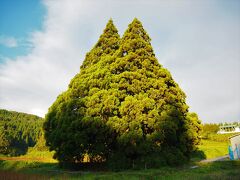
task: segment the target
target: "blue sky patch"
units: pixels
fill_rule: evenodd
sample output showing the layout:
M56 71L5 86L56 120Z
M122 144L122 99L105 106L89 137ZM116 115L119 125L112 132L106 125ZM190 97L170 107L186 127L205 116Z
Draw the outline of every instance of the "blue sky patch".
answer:
M8 0L6 1L0 1L0 63L3 63L5 58L13 59L19 56L28 54L31 49L31 45L29 44L28 39L31 33L37 30L42 30L42 24L46 10L44 6L41 1L37 0Z

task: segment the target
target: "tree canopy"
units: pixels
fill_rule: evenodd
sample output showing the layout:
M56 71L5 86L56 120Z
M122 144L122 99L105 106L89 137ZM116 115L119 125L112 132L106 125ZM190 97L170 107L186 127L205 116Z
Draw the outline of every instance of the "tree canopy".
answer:
M71 80L68 90L59 95L57 99L49 109L44 126L47 144L51 149L56 151L55 157L62 162L82 162L85 155L89 157L91 162L100 161L106 161L124 168L133 167L137 164L144 164L144 166L154 167L162 163L175 164L178 162L186 160L191 152L195 149L194 147L199 141L198 135L201 128L199 119L196 114L188 114L188 107L185 102L186 96L172 77L169 71L161 66L155 56L150 42L151 40L139 20L135 18L126 31L121 40L111 19L109 22L99 40L92 50L87 54L79 73Z

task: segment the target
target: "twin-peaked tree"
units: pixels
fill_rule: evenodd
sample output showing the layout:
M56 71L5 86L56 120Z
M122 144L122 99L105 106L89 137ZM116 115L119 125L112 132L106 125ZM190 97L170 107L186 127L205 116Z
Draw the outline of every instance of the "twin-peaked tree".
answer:
M198 143L198 132L200 129L200 122L197 117L188 115L188 107L185 101L186 96L173 79L170 73L159 64L156 58L150 43L150 39L139 20L134 19L124 34L121 40L111 20L109 22L99 40L92 50L87 54L80 71L72 80L67 91L60 95L55 102L49 109L44 127L47 144L52 149L56 151L56 158L63 162L82 162L84 158L87 154L91 161L103 161L107 160L113 164L127 168L136 164L140 165L142 164L146 167L161 165L160 161L171 164L186 160L189 153L194 150L194 145Z

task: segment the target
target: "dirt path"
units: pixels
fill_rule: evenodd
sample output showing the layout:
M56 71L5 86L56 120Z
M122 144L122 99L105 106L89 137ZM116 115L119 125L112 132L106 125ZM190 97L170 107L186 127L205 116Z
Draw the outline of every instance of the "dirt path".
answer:
M31 161L44 162L48 162L48 160L43 158L33 158L19 157L0 157L0 160L17 161Z

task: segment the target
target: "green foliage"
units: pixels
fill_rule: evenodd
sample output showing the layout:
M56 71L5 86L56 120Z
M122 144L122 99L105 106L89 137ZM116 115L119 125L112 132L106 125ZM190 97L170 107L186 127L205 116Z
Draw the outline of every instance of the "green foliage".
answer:
M40 134L40 130L42 126L43 122L43 119L34 115L33 115L22 113L0 109L0 153L5 154L14 155L18 155L26 153L28 147L33 147L36 143Z
M119 37L117 30L113 24L112 20L110 20L99 40L92 50L87 54L82 66L81 67L81 72L74 77L71 82L68 90L59 96L55 102L50 108L48 113L46 116L46 121L44 125L46 142L50 149L56 151L55 157L61 162L82 162L86 154L90 158L91 162L99 161L103 161L109 153L111 144L112 144L114 139L114 134L111 129L101 118L105 118L99 115L102 107L98 104L103 95L108 104L112 101L108 98L107 94L104 94L104 90L100 92L100 87L107 83L103 78L105 71L97 68L100 60L103 56L109 56L115 52L119 45ZM98 75L93 73L98 69Z
M126 168L133 167L137 164L142 164L145 166L153 167L158 163L153 163L153 159L169 164L177 164L186 160L191 152L195 150L195 146L199 143L199 133L201 129L200 121L195 113L188 114L188 107L185 101L186 97L184 93L173 79L169 71L161 66L156 58L150 43L150 39L139 20L134 19L120 40L116 29L111 20L109 22L98 42L91 51L87 54L80 71L72 80L67 91L61 94L49 109L44 126L46 141L51 150L56 150L55 157L62 162L82 162L86 153L90 158L90 162L102 162L106 160L111 164L118 164Z
M49 149L46 145L46 141L44 137L44 133L41 127L41 132L34 147L33 146L34 151L49 151ZM30 147L29 149L31 149Z
M9 149L10 144L9 139L7 136L7 135L4 129L2 128L4 127L0 127L0 153L3 154L8 154L10 150Z
M84 69L90 66L99 62L100 58L106 55L112 55L119 47L119 42L120 38L118 34L118 31L114 25L112 20L110 19L106 26L106 27L103 33L100 37L98 41L90 52L86 54L86 56L81 67L82 71L84 71Z
M195 113L188 113L186 117L185 125L184 126L186 131L185 131L184 135L186 142L184 145L188 147L187 148L189 152L190 153L197 150L197 145L199 145L201 140L200 135L202 131L202 127L201 120L199 120L198 115Z
M233 125L240 126L240 123L238 122L223 122L225 123L220 123L217 125L222 126Z
M216 134L219 130L219 125L218 124L210 123L211 124L205 123L207 124L203 124L203 128L202 133L203 138L207 138L210 134Z

